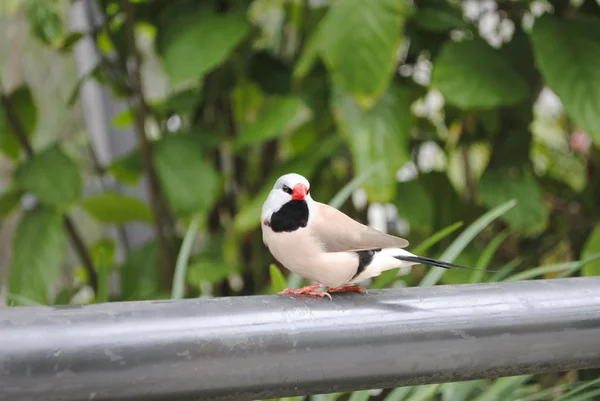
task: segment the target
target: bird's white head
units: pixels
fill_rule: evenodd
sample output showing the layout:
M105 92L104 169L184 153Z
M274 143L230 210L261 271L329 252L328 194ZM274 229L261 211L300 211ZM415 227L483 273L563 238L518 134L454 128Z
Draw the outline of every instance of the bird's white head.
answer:
M310 194L310 183L306 178L299 174L294 173L290 173L282 176L276 181L273 188L270 192L263 206L262 213L262 220L269 219L271 214L276 212L286 203L293 200L304 200L310 205L313 201Z

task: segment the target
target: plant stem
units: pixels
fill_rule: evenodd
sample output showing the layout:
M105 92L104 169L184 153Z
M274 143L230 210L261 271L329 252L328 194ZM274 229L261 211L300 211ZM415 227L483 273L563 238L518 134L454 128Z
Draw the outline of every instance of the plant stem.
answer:
M461 146L460 151L463 163L465 184L465 192L467 200L470 204L474 202L475 194L475 189L471 169L468 150L469 150L467 146Z
M5 93L6 92L2 91L2 104L5 111L6 116L10 125L13 129L14 134L16 135L18 140L26 152L27 156L30 158L34 156L33 149L27 137L26 132L19 118L14 109L10 99Z
M131 69L126 71L133 93L128 99L129 106L135 112L135 122L134 127L138 140L145 170L148 181L148 193L155 222L155 228L165 287L171 288L173 269L171 254L164 223L166 207L163 205L160 186L152 160L152 149L146 134L145 123L149 108L145 100L141 83L141 55L136 45L135 38L135 25L133 5L129 0L121 0L121 5L125 15L125 26L126 36L133 60ZM125 59L123 64L127 65Z
M70 240L77 254L87 273L94 292L98 291L98 277L91 258L89 254L86 246L83 240L70 217L65 213L63 216L63 223L68 234ZM2 89L1 94L2 105L9 123L12 128L14 133L27 155L30 159L34 157L34 152L28 138L25 130L9 98Z
M82 238L72 220L69 216L65 214L63 223L69 236L71 242L89 277L90 282L95 294L97 294L98 288L98 277L92 259Z

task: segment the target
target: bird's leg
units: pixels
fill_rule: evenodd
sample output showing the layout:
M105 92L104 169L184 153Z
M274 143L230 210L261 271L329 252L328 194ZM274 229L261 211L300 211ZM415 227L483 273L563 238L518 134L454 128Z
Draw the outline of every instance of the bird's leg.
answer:
M291 289L287 288L277 294L284 295L299 295L303 294L324 297L329 297L331 300L331 296L326 292L318 291L314 291L325 286L320 284L311 285L307 286L297 289Z
M355 292L362 293L363 291L367 294L367 289L363 287L356 285L343 285L343 286L332 288L328 288L328 292L332 293L347 292Z
M300 294L315 290L324 287L320 284L314 284L316 285L311 285L307 286L297 289L293 290L289 288L288 288L278 293L281 294L288 294L286 295L293 294Z

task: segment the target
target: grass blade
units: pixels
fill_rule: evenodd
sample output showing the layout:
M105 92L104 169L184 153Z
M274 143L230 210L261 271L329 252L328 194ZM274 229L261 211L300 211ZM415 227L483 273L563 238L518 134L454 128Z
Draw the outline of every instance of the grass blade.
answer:
M504 400L508 399L514 392L516 390L533 376L532 374L529 375L525 375L510 377L505 377L497 379L480 395L472 401L491 401Z
M348 401L367 401L370 397L369 392L368 390L365 390L361 391L354 391L348 399Z
M533 278L548 273L557 272L566 270L572 274L578 270L582 267L587 263L596 259L600 258L600 252L588 258L583 260L563 263L545 266L541 266L530 269L513 275L507 278L505 281L510 281L525 280Z
M184 239L177 258L174 276L173 280L172 293L171 295L172 299L179 299L183 298L185 290L185 281L189 259L191 252L194 238L198 229L200 217L196 216L192 220L184 237Z
M496 282L504 280L511 272L521 264L523 260L521 257L517 257L508 263L503 266L496 272L486 281L491 282Z
M304 279L303 277L291 271L288 277L287 284L288 289L289 288L297 288L301 287L302 284Z
M483 269L478 271L473 271L470 276L469 283L477 283L482 282L485 274L486 273L482 270L487 269L496 251L503 241L508 237L509 233L508 231L504 231L499 234L489 243L481 254L475 266L476 269Z
M451 234L462 226L464 222L457 222L441 230L429 237L415 248L412 252L418 255L424 254L427 250ZM370 288L377 289L386 287L395 280L398 272L399 271L396 269L386 271L376 278Z
M572 397L566 399L566 401L586 401L590 399L594 399L597 400L596 396L600 396L600 389L592 391L576 396Z
M440 257L440 261L453 262L454 260L474 238L478 234L493 221L506 212L515 206L517 202L513 199L489 211L480 217L474 222L464 231L456 239ZM431 286L436 284L444 274L445 269L437 267L432 267L419 284L421 286Z
M514 401L537 401L542 400L558 391L563 390L569 386L569 384L564 384L542 390L527 396L520 398L515 398ZM551 399L555 400L554 398Z
M572 400L569 398L585 389L596 385L600 385L600 378L597 379L593 380L592 380L577 387L573 389L568 392L563 394L555 399L554 401L559 401Z
M354 190L368 178L372 175L376 168L384 163L380 162L373 165L354 178L338 191L336 195L330 200L329 205L335 208L340 208L351 195Z
M424 241L420 244L414 248L412 252L420 255L428 251L432 247L438 243L463 226L464 222L459 221L441 230L429 237Z
M442 384L438 382L438 384L425 385L417 386L415 390L405 401L428 401L434 398L438 394L438 390Z
M270 267L271 289L272 293L277 293L286 289L286 281L283 275L279 269L275 264L271 264Z
M411 391L413 391L414 387L410 386L406 386L408 387L402 387L396 388L389 393L384 400L385 401L404 401L405 399Z
M447 383L443 384L441 389L442 397L442 401L467 401L470 399L469 397L475 389L483 385L487 380L473 380L471 381L451 383Z
M24 306L42 306L44 305L40 303L30 299L31 298L8 292L10 293L6 293L7 305L11 306L12 302L18 302L22 304Z

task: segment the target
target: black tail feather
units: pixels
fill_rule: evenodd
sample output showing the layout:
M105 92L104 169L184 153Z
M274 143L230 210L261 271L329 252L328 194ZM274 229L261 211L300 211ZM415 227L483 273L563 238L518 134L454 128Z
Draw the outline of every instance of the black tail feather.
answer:
M500 270L490 270L473 268L442 261L430 258L418 256L395 256L395 258L399 260L435 266L447 269L458 268L477 271L496 272Z

